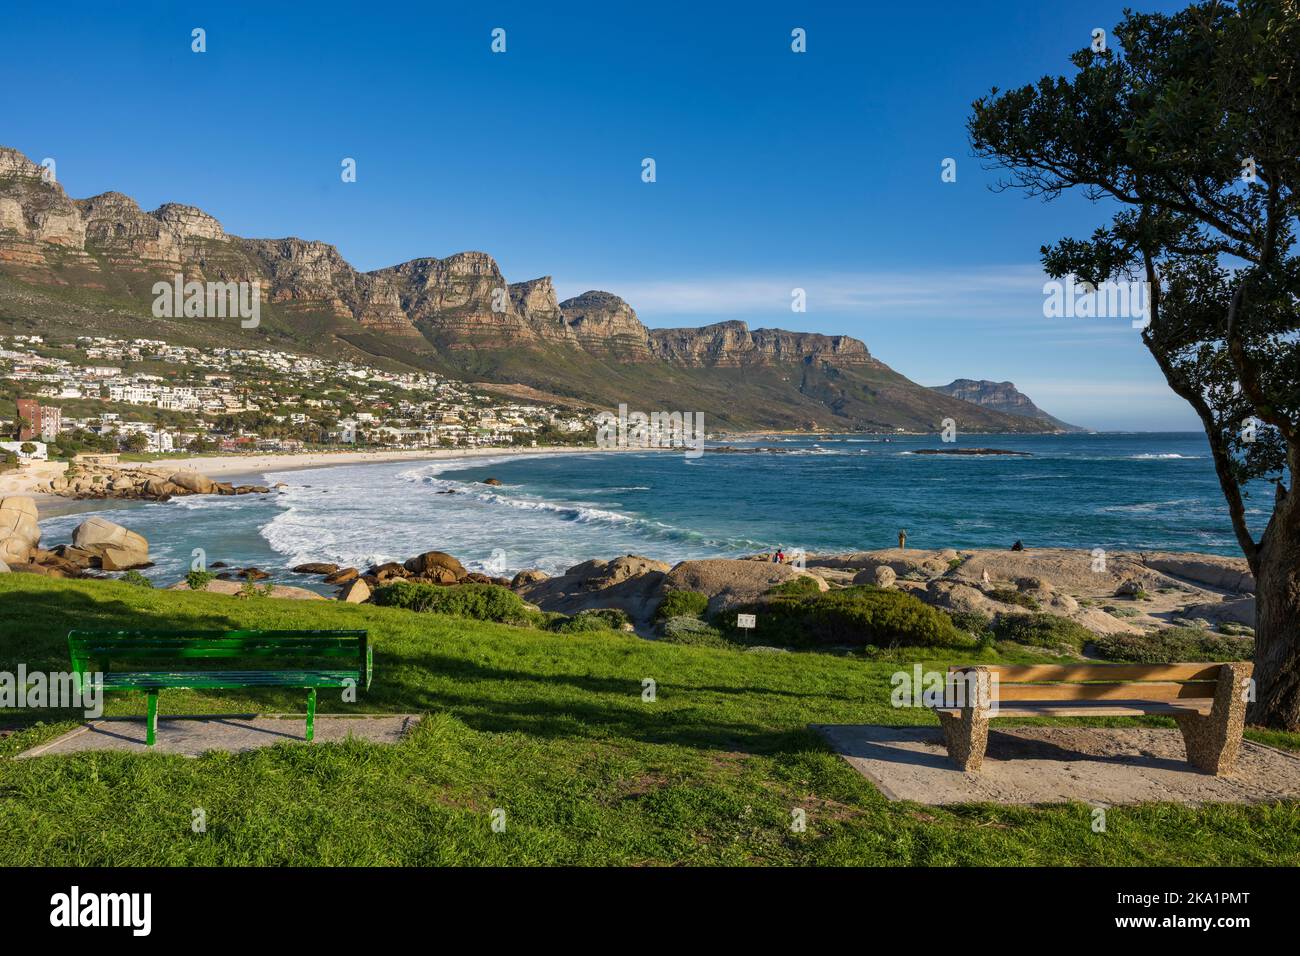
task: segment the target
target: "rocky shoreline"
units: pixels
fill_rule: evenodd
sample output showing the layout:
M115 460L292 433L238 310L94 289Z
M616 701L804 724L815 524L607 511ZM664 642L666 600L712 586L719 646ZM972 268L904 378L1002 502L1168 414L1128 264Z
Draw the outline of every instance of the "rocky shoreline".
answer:
M214 480L194 470L177 470L173 468L123 468L103 465L77 464L70 466L64 475L37 483L33 490L38 494L45 494L77 500L122 499L165 501L178 496L212 494L224 495L267 494L273 490L269 486L248 484L235 485Z
M337 599L351 603L368 603L379 588L400 581L444 587L495 585L509 589L536 610L571 615L608 608L621 612L639 634L654 636L659 605L673 592L688 591L701 595L710 616L765 603L772 588L805 577L816 594L861 585L902 592L950 614L995 620L1028 615L1063 617L1097 635L1139 635L1161 627L1180 626L1249 632L1255 616L1254 582L1244 559L1185 552L1103 552L1064 548L889 550L808 555L796 562L775 562L770 555L685 560L672 565L638 554L583 562L554 577L534 568L508 576L469 571L454 555L431 549L404 560L358 568L317 561L292 567L293 581L309 575L334 588ZM0 570L57 577L101 576L150 566L147 541L142 536L97 515L77 526L69 543L43 549L35 502L28 496L0 498ZM233 494L271 491L263 486L229 486L192 473L152 474L142 470L130 487L109 481L103 495ZM281 575L255 567L233 568L216 561L205 590L243 594L249 583L261 582L270 596L322 600L324 594L285 582ZM74 497L83 494L74 483L63 490ZM189 587L181 580L170 587Z

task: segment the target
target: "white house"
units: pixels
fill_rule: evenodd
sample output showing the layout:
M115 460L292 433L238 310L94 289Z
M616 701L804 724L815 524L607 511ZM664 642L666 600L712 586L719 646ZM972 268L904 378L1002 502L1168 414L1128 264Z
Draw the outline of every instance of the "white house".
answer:
M5 452L12 452L22 461L48 460L47 447L46 442L36 441L23 442L17 441L0 442L0 448ZM24 443L35 447L35 451L28 455L21 450Z

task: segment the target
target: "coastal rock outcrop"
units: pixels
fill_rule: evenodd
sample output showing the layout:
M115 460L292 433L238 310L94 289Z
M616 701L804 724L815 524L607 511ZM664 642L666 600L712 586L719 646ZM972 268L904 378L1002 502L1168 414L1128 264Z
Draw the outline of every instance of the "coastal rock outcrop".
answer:
M733 559L705 559L680 562L669 571L664 580L664 590L684 590L701 592L709 596L708 613L715 614L735 607L760 601L771 588L801 577L808 577L816 581L819 591L827 591L829 586L821 577L790 565Z
M372 593L370 588L364 579L356 578L342 587L338 594L338 599L346 603L363 603L369 600Z
M121 571L149 565L148 542L144 537L102 517L94 516L81 523L73 532L73 546L81 551L98 557L102 569L110 571Z
M514 589L525 599L543 610L574 614L587 609L616 608L624 610L638 628L647 627L662 597L661 589L670 566L665 563L635 555L627 555L609 560L593 560L571 567L562 575L521 584Z
M27 496L8 496L0 499L0 560L10 564L28 563L42 535L37 522L38 514L34 499Z
M194 470L166 470L144 466L129 468L76 462L62 475L35 485L38 492L76 499L136 499L166 501L172 497L196 494L235 495L272 492L268 486L247 484L238 486L216 481Z
M323 595L304 588L282 585L271 585L267 597L300 600L327 600ZM203 590L207 593L220 594L230 596L240 596L244 594L245 585L237 581L216 579L209 581ZM165 590L192 590L186 581L180 581L170 586Z

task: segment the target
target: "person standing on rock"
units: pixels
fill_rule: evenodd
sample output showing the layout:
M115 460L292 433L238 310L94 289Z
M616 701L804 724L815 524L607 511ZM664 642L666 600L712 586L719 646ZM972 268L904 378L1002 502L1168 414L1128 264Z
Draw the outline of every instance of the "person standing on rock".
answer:
M906 546L907 531L904 529L900 529L898 533L898 546L900 550L905 550Z

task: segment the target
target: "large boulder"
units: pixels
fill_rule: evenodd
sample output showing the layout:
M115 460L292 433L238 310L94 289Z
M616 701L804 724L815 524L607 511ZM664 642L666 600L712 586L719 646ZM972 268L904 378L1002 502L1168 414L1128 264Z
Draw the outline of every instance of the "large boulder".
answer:
M104 518L95 516L86 520L76 528L73 534L73 547L99 556L103 570L118 571L143 566L149 563L147 540L142 536Z
M531 582L521 582L516 588L517 593L543 610L574 614L587 609L617 608L625 611L638 628L648 629L654 612L662 598L662 588L669 565L636 555L628 555L608 560L593 560L571 567L562 575Z
M926 550L890 548L877 551L819 555L807 559L806 567L814 572L821 568L858 572L853 583L858 584L874 584L874 572L877 567L888 566L898 578L907 575L927 579L946 574L952 561L958 557L958 552L952 549Z
M444 552L438 551L429 551L406 560L403 567L408 571L417 576L442 577L436 573L442 571L449 572L455 581L465 577L467 572L459 560Z
M538 569L526 569L518 572L510 582L509 586L516 589L527 585L547 580L549 576L547 573Z
M371 597L371 589L364 579L356 578L342 587L337 595L339 600L348 603L363 603Z
M1147 566L1172 578L1200 586L1237 594L1254 594L1255 582L1245 558L1175 553L1154 553L1146 556L1144 562Z
M168 481L189 493L200 494L212 494L218 492L218 484L211 479L194 471L177 471L170 476Z
M702 592L709 597L708 613L712 614L757 601L773 587L801 577L809 577L815 581L819 591L828 591L828 586L822 578L789 565L732 559L706 559L681 562L670 570L664 581L664 590L686 590Z
M38 514L35 501L29 496L9 496L0 499L0 560L10 564L20 564L28 562L41 537L41 533L37 522Z
M1188 606L1180 614L1189 618L1202 618L1217 623L1234 623L1254 627L1256 623L1256 599L1252 596L1228 599L1216 603L1207 603Z

